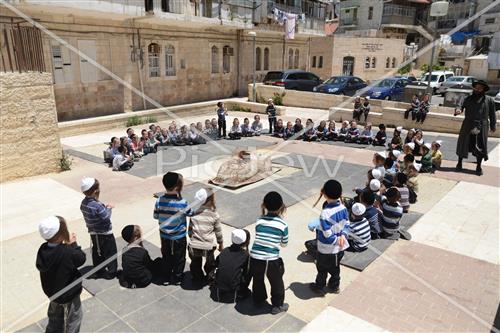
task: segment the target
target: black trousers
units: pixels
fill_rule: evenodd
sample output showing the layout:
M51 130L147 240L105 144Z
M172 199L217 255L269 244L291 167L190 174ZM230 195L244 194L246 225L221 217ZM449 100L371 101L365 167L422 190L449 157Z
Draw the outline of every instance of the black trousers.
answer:
M186 252L187 242L185 237L177 240L173 240L161 238L161 250L163 261L163 269L165 276L168 280L172 278L176 278L179 282L182 279L186 261Z
M45 332L50 333L79 333L83 315L81 304L80 295L78 295L72 300L65 304L61 304L51 301L47 310L48 323Z
M99 265L110 257L115 256L115 258L97 272L98 275L107 275L107 277L114 277L116 274L118 265L116 256L117 252L117 248L115 239L113 234L105 235L97 235L91 234L92 248L92 258L94 267Z
M224 119L218 119L218 134L219 138L222 137L226 137L226 120Z
M325 286L328 275L329 273L331 276L328 282L328 286L334 289L338 288L340 284L340 262L345 252L342 251L336 254L323 254L318 252L317 256L316 261L317 274L315 282L317 286L321 288Z
M424 122L426 117L426 113L420 112L419 111L416 115L416 122L420 122L422 123Z
M215 248L211 250L205 250L197 249L189 247L189 256L191 260L190 269L193 279L200 281L204 278L206 274L208 281L213 281L215 276L215 272L216 266L214 252L215 252ZM205 264L202 270L203 257L205 257Z
M276 117L270 117L269 119L268 117L269 123L269 134L272 134L273 133L276 126Z
M267 298L267 293L264 279L267 277L271 286L271 302L273 306L282 306L284 302L285 292L283 279L284 271L284 264L282 259L270 260L269 261L250 258L250 269L253 281L252 290L254 303L263 303Z

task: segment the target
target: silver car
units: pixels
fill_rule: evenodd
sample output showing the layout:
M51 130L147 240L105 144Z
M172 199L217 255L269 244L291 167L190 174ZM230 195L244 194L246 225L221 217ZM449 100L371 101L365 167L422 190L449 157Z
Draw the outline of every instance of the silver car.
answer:
M449 88L456 86L467 89L472 89L472 83L474 82L475 78L471 76L454 76L449 78L438 87L437 92L442 95L444 96L444 95L448 89Z

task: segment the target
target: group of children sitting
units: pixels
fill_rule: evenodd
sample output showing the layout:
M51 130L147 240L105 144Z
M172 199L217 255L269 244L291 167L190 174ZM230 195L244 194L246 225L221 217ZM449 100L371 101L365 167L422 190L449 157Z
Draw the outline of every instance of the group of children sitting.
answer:
M288 226L283 217L287 209L280 194L273 191L266 194L262 202L262 216L256 221L254 242L250 247L250 233L243 229L233 229L230 247L225 247L221 229L221 218L217 212L214 190L202 187L195 195L195 205L190 205L182 196L183 176L174 172L167 172L162 180L166 192L157 198L152 216L158 221L162 256L153 260L143 245L141 228L137 225L126 225L120 234L128 244L122 254L122 270L118 271L116 243L111 223L112 205L100 202L100 184L97 179L85 177L81 182L81 190L85 196L80 207L91 239L93 265L101 267L92 277L110 279L118 277L121 285L130 288L144 288L157 278L177 286L183 281L186 254L191 258L190 269L193 281L201 287L209 283L217 301L237 301L251 295L256 306L263 306L268 298L265 281L266 277L271 287L272 314L277 314L288 310L283 279L284 263L280 255L280 249L288 244ZM309 285L313 291L322 294L327 292L340 293L340 263L345 251L361 252L367 249L372 239L406 237L400 229L400 220L418 198L418 173L431 171L440 165L442 157L440 150L441 142L424 143L422 130L409 130L405 140L401 139L402 128L397 127L386 151L373 154L373 167L367 173L367 180L363 187L353 189L352 198L344 198L341 183L332 179L325 182L315 205L324 198L321 215L306 226L317 235L314 240L306 242L306 250L316 258L316 279ZM38 250L36 265L39 270L43 290L48 297L52 297L69 284L75 285L50 302L48 314L48 330L61 331L68 327L78 331L82 318L80 302L81 285L79 267L85 263L86 255L76 243L76 236L69 233L66 221L61 216L52 216L39 223L39 232L46 242ZM420 163L416 162L416 156L421 156ZM252 290L248 289L252 280Z

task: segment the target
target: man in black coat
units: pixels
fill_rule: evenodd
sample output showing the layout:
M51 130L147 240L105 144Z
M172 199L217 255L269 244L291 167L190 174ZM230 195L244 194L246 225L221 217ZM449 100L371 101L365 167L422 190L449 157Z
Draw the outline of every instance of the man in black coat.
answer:
M458 163L455 170L462 171L462 160L467 157L470 151L477 160L476 175L483 175L481 164L483 160L488 160L487 139L488 141L488 129L495 133L496 127L496 123L495 104L493 98L484 94L489 90L488 84L484 80L478 80L473 83L473 93L465 99L461 109L455 111L455 116L460 114L465 111L465 118L462 124L459 135L457 144L456 153L458 156Z

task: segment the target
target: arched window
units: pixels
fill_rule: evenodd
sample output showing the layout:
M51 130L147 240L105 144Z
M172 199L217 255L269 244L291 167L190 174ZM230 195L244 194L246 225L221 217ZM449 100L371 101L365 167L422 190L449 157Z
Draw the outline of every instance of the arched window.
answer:
M261 62L261 58L262 54L261 49L260 47L257 47L255 51L256 61L255 66L256 66L255 70L258 71L260 71L262 69Z
M149 76L152 77L160 77L160 63L159 61L160 47L157 43L152 43L148 45L148 54Z
M318 68L322 68L323 66L323 56L319 56L318 67Z
M376 68L376 57L372 57L371 66L372 68Z
M228 73L231 71L230 58L232 54L232 50L230 46L227 45L223 47L223 73Z
M288 68L291 69L293 68L294 54L294 53L293 49L289 49L288 64Z
M369 69L370 67L371 61L370 57L366 57L365 60L365 69Z
M165 66L166 76L176 76L175 52L174 46L170 45L170 44L166 46L165 51Z
M386 68L390 68L391 61L390 57L387 57L386 60Z
M392 59L392 68L396 68L396 59L394 56Z
M297 49L295 50L294 63L294 68L298 69L299 67L299 60L300 58L299 49Z
M219 51L217 47L215 46L214 45L211 49L211 73L219 73Z
M269 48L266 47L264 50L264 70L269 70L269 61L270 53Z
M314 68L316 67L316 58L317 60L316 56L313 56L312 59L311 67Z

